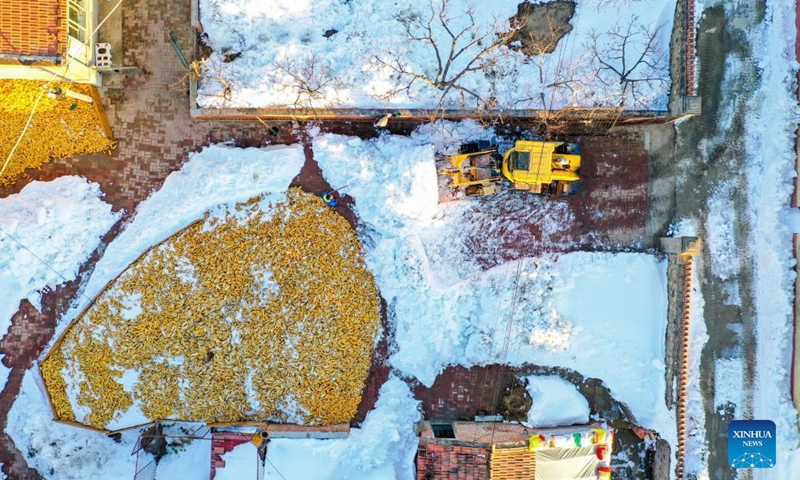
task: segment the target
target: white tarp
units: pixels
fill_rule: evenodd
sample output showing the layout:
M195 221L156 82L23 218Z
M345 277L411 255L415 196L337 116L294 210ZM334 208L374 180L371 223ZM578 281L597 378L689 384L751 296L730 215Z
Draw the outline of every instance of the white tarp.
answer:
M601 464L595 453L597 445L587 445L589 446L562 448L541 449L536 451L536 461L535 480L597 480L597 467Z

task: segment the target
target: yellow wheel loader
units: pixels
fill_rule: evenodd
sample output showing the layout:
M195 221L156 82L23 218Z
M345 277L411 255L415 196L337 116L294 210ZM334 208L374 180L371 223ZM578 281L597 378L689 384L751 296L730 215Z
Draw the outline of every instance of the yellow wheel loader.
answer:
M447 188L458 190L467 196L475 196L495 194L503 189L505 181L511 184L516 189L529 191L538 194L573 194L577 189L581 159L576 145L563 142L519 140L501 156L498 147L487 142L463 145L461 153L447 158L445 167L440 170L441 175L451 178Z

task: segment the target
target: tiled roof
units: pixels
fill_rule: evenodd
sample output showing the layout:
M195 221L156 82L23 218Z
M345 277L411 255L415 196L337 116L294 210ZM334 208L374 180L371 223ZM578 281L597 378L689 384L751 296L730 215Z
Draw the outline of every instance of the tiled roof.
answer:
M535 474L535 454L524 447L495 449L491 451L484 447L448 444L429 443L421 441L418 448L417 465L417 480L486 480L493 479L502 480L525 479L533 479Z
M536 465L536 453L529 451L527 447L517 447L513 448L493 449L491 456L491 468L490 479L495 480L533 479L535 475Z
M53 57L62 55L65 51L66 45L66 0L1 0L0 5L0 54L11 55L44 56Z
M489 479L489 449L478 447L449 445L421 442L418 447L417 466L417 480L485 480Z

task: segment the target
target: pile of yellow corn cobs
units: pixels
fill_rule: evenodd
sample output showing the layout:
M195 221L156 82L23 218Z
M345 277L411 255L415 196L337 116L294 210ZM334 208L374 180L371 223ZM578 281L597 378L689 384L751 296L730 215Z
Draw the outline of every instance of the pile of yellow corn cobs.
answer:
M66 158L76 154L108 152L114 148L115 142L105 137L97 114L92 104L66 97L61 95L51 99L46 93L42 98L32 119L31 124L0 179L0 184L7 184L27 168L37 169L52 159ZM18 80L0 80L0 158L4 163L24 128L45 82ZM86 85L54 82L49 88L67 89L86 95L90 95L90 87Z
M194 224L152 249L130 266L71 327L42 366L43 377L58 417L99 428L120 429L131 425L108 425L134 405L150 420L173 419L211 422L276 421L323 425L350 421L357 411L380 327L379 296L371 274L363 262L359 240L345 220L323 204L320 198L293 188L284 202L275 205L256 198L232 211Z

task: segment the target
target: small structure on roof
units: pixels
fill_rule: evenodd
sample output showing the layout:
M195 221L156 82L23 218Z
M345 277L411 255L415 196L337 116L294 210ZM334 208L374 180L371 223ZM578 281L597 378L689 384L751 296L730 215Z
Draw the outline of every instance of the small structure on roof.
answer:
M610 460L614 433L612 429L601 423L579 426L545 429L528 428L520 424L490 422L445 422L427 421L422 423L417 459L417 480L437 480L520 479L543 480L555 479L596 480L607 480L611 478Z

